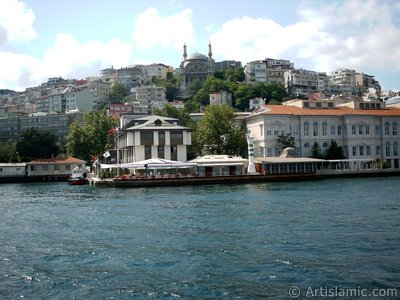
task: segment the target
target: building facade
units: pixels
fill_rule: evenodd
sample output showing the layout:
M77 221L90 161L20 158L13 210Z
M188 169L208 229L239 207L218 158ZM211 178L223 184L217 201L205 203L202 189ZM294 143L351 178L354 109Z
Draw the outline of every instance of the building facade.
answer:
M284 73L285 81L285 87L290 95L294 95L299 96L301 95L306 96L311 93L317 92L317 72L309 70L301 69L294 69L288 71Z
M0 144L9 141L18 141L23 132L31 128L33 128L39 131L48 131L56 136L61 144L66 145L69 127L73 122L82 123L83 121L83 116L81 113L63 114L51 114L37 113L30 116L14 117L4 119L0 119Z
M116 141L121 154L120 158L120 162L125 163L135 162L157 157L169 160L174 160L187 162L187 148L191 143L191 129L187 127L179 125L177 119L151 115L152 116L138 117L129 120L130 116L122 116L120 121L122 129L116 135Z
M400 108L386 108L382 102L374 103L365 103L361 101L353 101L343 105L338 105L322 100L327 105L318 105L316 100L313 106L307 100L298 100L303 104L295 103L289 103L289 105L269 105L261 106L251 115L245 119L246 126L254 137L255 156L266 157L275 157L280 155L282 150L279 146L277 141L279 136L289 134L295 138L297 155L309 157L315 141L323 152L327 150L332 140L342 147L347 159L365 159L386 161L393 168L399 168L399 153L400 135L399 131L400 121Z
M185 43L183 50L183 59L181 63L179 72L181 76L181 88L185 95L187 94L187 90L194 81L197 80L202 84L203 84L208 76L212 76L214 73L214 61L212 57L212 52L211 45L209 42L208 49L209 47L208 56L198 53L187 54L187 48Z

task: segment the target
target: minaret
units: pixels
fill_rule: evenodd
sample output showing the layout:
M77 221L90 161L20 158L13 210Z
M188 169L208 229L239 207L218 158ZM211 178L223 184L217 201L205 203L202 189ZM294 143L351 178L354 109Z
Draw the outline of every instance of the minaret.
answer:
M183 49L183 56L184 62L186 60L187 56L187 51L186 44L184 44Z
M209 50L208 55L208 73L212 75L213 75L213 69L212 54L211 43L209 40L209 44L208 46Z

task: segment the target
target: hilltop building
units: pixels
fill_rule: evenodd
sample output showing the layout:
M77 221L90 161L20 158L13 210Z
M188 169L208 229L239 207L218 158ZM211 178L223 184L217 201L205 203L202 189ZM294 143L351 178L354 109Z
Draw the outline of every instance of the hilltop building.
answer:
M181 76L181 89L184 96L187 96L187 91L193 81L199 80L202 85L208 76L212 76L214 73L214 61L212 55L211 43L209 43L208 48L208 56L198 53L187 54L187 50L186 43L183 47L183 59L181 63L179 71Z

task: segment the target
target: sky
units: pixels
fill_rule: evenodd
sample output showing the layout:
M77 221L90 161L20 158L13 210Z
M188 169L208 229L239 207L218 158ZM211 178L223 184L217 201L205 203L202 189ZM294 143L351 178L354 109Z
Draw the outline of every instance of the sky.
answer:
M248 62L268 58L287 59L294 63L294 67L329 73L338 68L348 68L374 76L380 83L383 89L398 91L400 87L400 0L253 0L249 1L235 0L202 1L198 0L117 0L113 1L97 0L70 0L66 1L30 0L0 0L0 88L21 91L28 87L37 86L51 77L62 77L66 79L83 79L89 76L100 76L100 70L111 67L118 68L139 64L163 63L177 68L182 60L183 44L187 44L187 52L207 54L209 40L212 45L213 58L217 61L238 60L244 65Z

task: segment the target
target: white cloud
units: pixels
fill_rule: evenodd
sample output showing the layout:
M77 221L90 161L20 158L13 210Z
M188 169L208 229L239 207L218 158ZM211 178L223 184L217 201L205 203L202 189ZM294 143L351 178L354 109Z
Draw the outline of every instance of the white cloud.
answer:
M55 45L50 49L46 51L41 62L44 68L42 72L46 74L54 74L54 76L70 76L76 74L82 73L82 76L95 75L99 73L100 68L113 65L120 67L128 64L131 51L131 45L128 43L123 43L116 39L113 39L105 43L97 41L91 41L81 44L70 34L58 34ZM88 74L88 70L94 69L92 67L96 67L95 73Z
M58 34L56 42L54 46L46 51L42 59L34 58L28 55L16 54L9 52L0 52L0 64L5 72L0 72L0 88L8 88L22 90L29 86L34 86L46 81L49 77L58 76L66 78L84 78L88 76L96 76L102 68L113 66L119 67L128 65L131 52L131 45L128 43L123 43L115 39L111 40L106 43L102 43L97 41L91 41L81 44L71 35L63 34Z
M0 47L6 45L10 43L21 43L29 41L37 37L37 34L33 27L33 23L35 19L35 16L32 10L26 7L23 2L16 0L0 0Z
M132 35L137 48L141 49L145 49L157 46L161 46L161 48L165 49L171 46L176 50L181 49L184 43L192 44L194 40L194 30L191 18L193 12L189 9L183 9L180 13L164 17L159 16L157 8L151 7L139 14L136 19L134 31Z
M212 35L214 53L225 59L240 59L244 63L254 60L262 59L266 57L291 59L299 67L297 63L302 62L316 70L328 72L339 67L353 68L360 71L371 67L400 71L400 29L396 24L399 14L400 5L395 6L389 1L383 2L375 0L347 0L342 5L330 4L319 7L310 6L301 8L299 12L300 19L289 25L283 26L270 19L255 19L247 17L237 18L226 22L221 29Z

